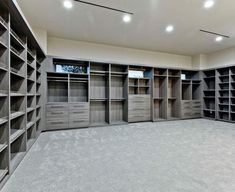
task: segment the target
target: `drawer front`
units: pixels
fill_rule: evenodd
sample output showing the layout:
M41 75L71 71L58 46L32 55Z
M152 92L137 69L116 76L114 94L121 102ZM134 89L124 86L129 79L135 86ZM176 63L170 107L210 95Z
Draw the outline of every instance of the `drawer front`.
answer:
M201 106L201 102L200 101L198 102L192 102L192 107L195 107L200 108Z
M74 120L75 119L69 121L69 128L75 128L84 127L88 127L89 125L89 121L87 120L76 120L78 119Z
M188 101L185 100L181 101L181 104L184 105L191 105L192 103L192 101Z
M151 120L149 115L149 117L147 117L139 115L134 115L136 116L132 116L128 118L128 122L137 122L146 121L150 121Z
M202 112L198 111L199 112L196 111L192 112L192 117L195 118L200 118L201 117L201 113Z
M57 110L53 111L47 111L46 114L46 119L61 118L68 118L68 111L62 111Z
M182 115L182 118L191 118L192 116L192 115L191 111L186 111L188 112L184 112Z
M78 115L74 114L76 115L70 115L69 118L70 122L72 120L85 120L89 121L89 116L87 115Z
M65 121L57 119L58 120L47 120L46 123L47 130L59 129L63 129L68 128L68 121Z
M136 100L138 101L143 100L150 100L150 95L129 95L129 100Z
M68 104L47 104L46 107L46 111L64 111L68 110Z
M85 110L89 110L89 103L71 103L73 104L69 104L69 109L70 111Z

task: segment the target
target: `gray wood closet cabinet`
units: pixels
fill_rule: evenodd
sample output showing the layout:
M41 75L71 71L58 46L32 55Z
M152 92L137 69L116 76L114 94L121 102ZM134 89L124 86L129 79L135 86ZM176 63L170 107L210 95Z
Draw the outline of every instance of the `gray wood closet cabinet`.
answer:
M1 0L0 3L0 80L0 189L14 171L24 157L39 135L42 129L41 118L42 105L41 90L41 64L45 57L45 55L36 40L31 31L17 9L13 1L9 0Z
M206 118L230 122L235 122L235 67L233 66L229 66L227 67L218 68L214 69L210 69L203 71L203 117Z
M47 73L47 92L46 115L46 130L73 128L118 124L147 121L158 121L201 117L201 95L202 91L201 86L200 71L189 71L177 69L157 68L140 66L103 63L88 61L81 61L50 58L48 63L49 69ZM180 77L184 74L184 80Z

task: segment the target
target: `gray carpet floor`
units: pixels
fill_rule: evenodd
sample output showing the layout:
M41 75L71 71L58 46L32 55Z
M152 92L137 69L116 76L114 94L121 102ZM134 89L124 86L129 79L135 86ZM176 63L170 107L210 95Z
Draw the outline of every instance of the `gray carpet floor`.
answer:
M175 121L154 123L139 123L126 125L53 132L48 132L42 134L4 187L2 192L235 192L235 125L227 123L200 119L196 120Z

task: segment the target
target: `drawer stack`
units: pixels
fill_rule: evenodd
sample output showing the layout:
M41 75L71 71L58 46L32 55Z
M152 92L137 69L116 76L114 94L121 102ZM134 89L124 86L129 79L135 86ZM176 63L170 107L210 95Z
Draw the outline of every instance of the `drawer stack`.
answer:
M47 130L53 130L71 128L87 127L89 124L89 104L87 103L70 103L60 104L54 103L52 104L47 104L46 107L46 122Z
M203 115L201 115L201 110L202 106L201 101L192 101L192 118L199 118Z
M54 104L47 104L46 107L46 122L47 130L59 129L63 129L68 128L68 105L67 103L61 104L56 104L52 103Z
M150 121L151 119L151 114L150 99L150 95L131 95L130 97L129 95L128 106L128 122L133 122Z
M69 128L72 128L85 127L89 125L89 104L87 103L73 103L69 104Z
M201 116L201 101L181 101L181 117L184 118L200 118Z

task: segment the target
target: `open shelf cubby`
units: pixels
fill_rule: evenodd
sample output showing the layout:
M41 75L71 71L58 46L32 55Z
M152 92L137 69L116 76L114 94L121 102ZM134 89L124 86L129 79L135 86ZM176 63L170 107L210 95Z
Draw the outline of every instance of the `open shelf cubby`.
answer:
M109 122L109 102L107 101L102 101L94 100L90 102L90 122L91 126L95 126L108 124Z
M109 97L109 76L107 74L104 74L100 75L91 75L90 78L90 100L107 100Z
M154 121L158 121L162 120L167 119L166 114L166 100L161 99L157 99L153 101L153 119Z
M24 133L22 133L19 137L12 142L10 146L11 150L10 153L11 151L10 155L11 171L13 171L18 165L23 158L26 152L26 134Z
M128 67L124 65L119 65L111 64L111 74L114 75L127 75L128 73Z
M25 115L21 116L20 116L11 120L10 125L11 126L10 131L10 143L14 142L17 139L23 134L24 134L26 126L26 120Z
M70 102L88 102L88 75L82 75L74 74L70 74L69 77L69 94L70 94L69 98Z
M211 118L215 118L216 100L216 70L208 70L203 72L203 113L204 117Z
M123 100L127 98L127 75L111 75L111 87L110 96L112 100Z
M192 100L192 85L191 81L183 80L182 81L182 100Z
M47 76L48 96L47 94L48 100L48 102L68 102L68 74L58 73L48 73Z
M90 74L96 75L103 74L108 74L109 72L109 64L104 63L92 62L90 64Z
M111 111L110 118L111 118L110 120L111 124L120 124L126 122L127 122L127 114L126 101L117 101L113 100L112 102L111 100Z

